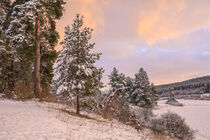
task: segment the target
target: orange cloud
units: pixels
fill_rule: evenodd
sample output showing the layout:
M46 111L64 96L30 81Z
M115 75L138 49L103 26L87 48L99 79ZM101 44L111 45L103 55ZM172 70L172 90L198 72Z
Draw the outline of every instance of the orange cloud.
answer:
M64 32L64 27L68 25L71 25L74 18L77 13L82 14L80 15L84 16L84 25L93 29L95 29L94 30L93 34L97 34L102 32L103 27L104 23L104 15L103 17L104 12L102 9L110 3L107 1L104 2L100 0L66 0L65 10L64 15L61 20L57 21L57 28L61 36L60 41L63 40ZM56 50L60 50L61 48L61 46L57 46Z
M84 22L85 26L87 26L95 30L96 31L93 33L97 33L101 32L101 30L104 24L103 14L104 14L103 8L107 5L108 5L108 1L104 2L103 2L100 0L73 0L69 1L67 0L66 13L70 13L70 19L74 20L73 19L77 13L78 13L85 17ZM72 21L67 21L70 22Z
M186 7L186 1L184 0L172 0L174 1L168 0L151 0L153 1L148 1L143 9L141 9L140 14L138 29L138 33L141 38L145 40L148 44L152 44L156 42L157 40L162 39L174 38L180 35L180 31L175 28L176 24L179 22L177 18L182 12Z

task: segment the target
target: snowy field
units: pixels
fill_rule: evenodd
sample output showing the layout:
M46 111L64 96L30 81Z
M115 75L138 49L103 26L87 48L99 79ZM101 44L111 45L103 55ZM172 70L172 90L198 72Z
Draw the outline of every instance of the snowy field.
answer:
M210 101L198 100L179 100L179 102L184 104L184 106L182 107L178 107L165 104L166 100L161 100L158 102L159 106L158 108L154 110L154 113L159 115L168 111L177 113L178 114L185 118L186 122L195 130L197 130L196 135L196 140L210 140Z
M53 107L49 104L37 103L31 101L29 102L18 102L7 100L0 100L0 140L67 140L65 139L72 140L111 140L109 139L116 140L147 140L151 139L143 132L139 133L134 129L128 126L112 121L112 122L104 120L100 121L88 119L72 116L54 109L48 107Z

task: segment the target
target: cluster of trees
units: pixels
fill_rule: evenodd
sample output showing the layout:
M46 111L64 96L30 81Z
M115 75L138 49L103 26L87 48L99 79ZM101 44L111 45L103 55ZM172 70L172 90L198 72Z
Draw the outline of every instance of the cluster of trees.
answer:
M94 47L95 43L89 43L93 29L85 27L83 29L83 17L77 14L71 28L68 25L65 29L65 37L61 44L63 45L62 50L57 53L55 48L58 43L59 35L56 29L56 20L60 19L63 14L64 9L63 7L65 3L63 0L16 0L12 2L9 0L1 0L0 3L0 93L16 95L23 94L25 91L26 96L42 98L42 97L51 93L53 84L53 88L56 93L66 93L70 99L77 98L77 112L79 115L79 99L81 97L95 93L103 86L101 80L104 69L95 67L94 64L100 57L101 53L92 53L91 51ZM57 61L55 71L56 74L59 78L53 82L54 72L53 64Z
M36 95L36 97L40 97L42 93L48 93L50 89L50 85L52 81L53 75L53 65L58 55L56 51L55 52L55 47L58 43L59 35L56 29L56 20L60 19L63 14L64 7L62 6L66 3L62 0L16 0L12 2L9 0L1 0L0 3L0 92L10 91L19 92L24 92L20 89L28 88L31 93ZM19 90L16 89L20 86Z
M117 69L115 67L109 76L110 81L109 84L111 87L111 92L115 92L120 89L124 89L125 94L129 95L128 96L128 101L138 106L145 107L149 107L153 106L157 104L158 96L158 95L153 84L150 83L148 76L145 70L142 68L139 69L138 73L135 74L135 78L133 79L129 77L126 77L123 73L119 73Z

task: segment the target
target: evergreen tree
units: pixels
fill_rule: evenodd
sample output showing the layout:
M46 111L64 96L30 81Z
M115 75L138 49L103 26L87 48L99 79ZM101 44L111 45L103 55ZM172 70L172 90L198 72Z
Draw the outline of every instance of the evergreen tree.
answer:
M133 92L134 88L134 79L133 79L130 77L126 77L125 82L126 80L126 90L128 94L129 98L128 97L129 101L130 103L131 101L131 96Z
M155 88L155 87L153 83L150 85L151 89L151 100L153 105L157 105L157 101L159 98L158 93Z
M10 4L11 3L10 0L1 0L0 3L0 92L2 92L6 89L9 89L12 85L11 80L12 82L11 76L12 78L11 67L11 54L9 52L9 44L8 44L6 36L4 30L4 24L5 24L7 20L6 21L6 16L11 7Z
M37 40L34 35L36 30L35 25L36 21L39 21L40 27L39 34L39 38L41 62L40 64L41 80L42 87L46 87L48 89L52 79L53 75L53 64L57 58L57 54L54 48L57 44L59 36L56 30L56 25L55 20L61 18L63 11L63 7L64 1L62 0L16 0L13 4L10 12L7 17L10 21L10 23L7 27L6 34L10 39L14 60L14 64L18 67L15 67L16 73L16 81L20 79L25 83L33 83L33 79L35 59L35 40Z
M143 68L140 68L139 72L136 75L135 73L134 89L134 90L131 95L131 102L139 106L150 106L152 102L151 103L151 99L150 84L148 76L146 72Z
M114 67L112 73L111 71L111 75L109 75L109 79L110 79L109 85L110 85L112 89L111 88L111 92L114 92L118 90L118 89L125 88L125 75L121 73L119 74L117 69Z
M210 91L210 84L208 82L205 87L205 93L209 93Z
M10 10L10 5L11 1L9 0L1 0L0 3L0 36L1 38L0 43L3 43L2 36L4 35L3 28L4 23L6 19L6 15L7 15L9 8Z
M94 64L100 57L101 53L91 53L91 51L94 47L95 43L89 43L89 42L91 38L92 31L90 28L84 27L83 29L83 17L81 17L78 13L75 18L71 29L69 26L65 27L65 37L62 43L61 44L63 45L62 49L59 53L59 58L57 62L57 67L55 71L57 76L60 77L54 82L56 83L56 87L58 87L57 93L66 93L70 96L69 97L74 99L76 96L77 102L77 114L79 114L80 108L80 100L79 100L81 97L89 95L95 93L98 89L102 87L102 83L100 81L102 77L103 69L101 68L95 68Z

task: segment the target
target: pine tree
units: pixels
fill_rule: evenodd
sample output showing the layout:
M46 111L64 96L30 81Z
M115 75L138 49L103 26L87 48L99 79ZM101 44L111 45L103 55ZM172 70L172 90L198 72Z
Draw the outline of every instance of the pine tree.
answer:
M10 0L1 0L0 3L0 92L2 92L6 89L10 89L12 86L12 82L11 63L11 55L9 51L9 44L8 44L6 36L4 30L4 24L5 24L7 20L6 21L6 16L11 7L10 4L11 3Z
M80 98L94 93L100 88L102 87L102 83L100 81L102 77L103 69L101 68L95 68L94 64L100 57L101 53L91 53L91 51L94 47L95 43L89 43L89 42L91 38L92 30L86 27L83 28L83 17L81 17L78 13L75 18L71 29L69 26L65 27L65 37L61 44L63 45L62 49L59 53L59 58L57 62L57 67L55 71L57 76L59 77L55 82L58 89L57 92L58 94L63 93L67 93L69 97L70 98L74 99L76 97L77 103L77 107L76 111L78 115L79 114L80 108Z
M109 75L109 79L110 79L109 85L110 85L112 89L111 88L111 92L114 92L118 90L118 89L125 88L125 75L121 73L119 75L117 68L114 67L112 73L111 71L111 75Z
M134 88L134 79L133 79L130 77L126 77L125 81L126 83L126 90L128 94L129 98L128 99L130 103L131 101L131 96L133 92Z
M157 105L157 101L159 98L158 93L155 88L155 87L153 83L150 85L151 89L151 100L153 105Z
M140 68L139 72L136 75L135 73L134 89L133 93L131 95L131 101L135 104L139 106L150 106L151 104L151 99L150 84L148 76L146 72L143 68Z
M41 82L42 86L47 88L50 86L53 75L53 64L57 58L57 54L54 48L58 41L59 36L56 30L56 25L55 20L61 18L63 11L62 5L64 4L63 0L17 0L13 3L12 8L13 10L9 13L7 17L10 21L10 23L7 27L6 33L10 39L12 51L14 55L14 61L15 65L17 65L16 69L17 73L16 79L20 79L26 83L33 83L33 77L35 66L35 40L39 39L40 51L36 51L37 53L40 52L40 58L36 60L41 60L40 65L36 65L41 68L37 72L41 72ZM39 38L36 38L35 35L36 30L35 25L36 21L39 21L40 27L39 34Z

